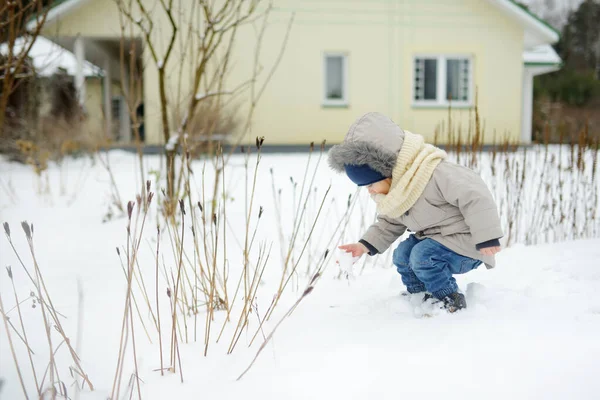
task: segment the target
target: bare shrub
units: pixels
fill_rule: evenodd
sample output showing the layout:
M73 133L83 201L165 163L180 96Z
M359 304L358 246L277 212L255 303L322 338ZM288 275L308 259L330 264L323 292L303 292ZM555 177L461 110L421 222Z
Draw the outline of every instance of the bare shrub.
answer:
M162 138L165 144L166 166L166 193L163 210L166 214L175 213L177 200L183 191L182 165L177 168L177 151L189 151L192 146L197 146L198 138L207 136L208 150L215 150L211 136L220 133L217 129L226 129L232 125L232 120L223 112L224 106L243 91L249 91L248 113L242 129L242 137L249 132L253 115L257 104L280 61L288 39L291 20L278 57L270 68L260 65L260 51L273 2L260 0L226 0L215 4L201 3L175 3L171 0L159 0L156 7L150 9L140 0L130 1L114 0L120 11L121 38L131 40L134 32L139 32L150 55L151 60L158 73L158 82L148 83L158 85ZM247 29L252 25L258 33L253 67L246 82L225 82L231 68L233 49L242 28ZM161 15L169 22L167 31L157 29L154 22ZM131 65L131 56L127 59L121 50L121 65ZM260 73L267 75L257 84ZM188 143L182 148L184 138ZM177 84L169 85L170 80Z
M19 95L25 89L29 90L28 100L16 104L17 112L13 118L7 118L4 135L0 136L0 152L6 154L12 160L29 164L35 167L37 172L45 169L48 161L60 162L64 157L85 153L91 153L106 145L106 139L103 132L97 132L89 128L86 118L77 100L77 91L74 85L73 77L68 75L64 72L59 72L48 78L31 77L27 83L18 87L13 96Z
M186 149L196 156L203 154L214 154L218 143L226 143L235 130L240 124L239 120L230 108L225 107L217 101L213 100L208 100L199 104L196 112L189 124L188 135L186 142Z
M51 76L49 80L48 85L51 109L49 114L56 119L63 120L68 123L72 123L77 119L82 119L82 113L78 103L77 90L75 86L74 78L66 73L65 71L59 71Z

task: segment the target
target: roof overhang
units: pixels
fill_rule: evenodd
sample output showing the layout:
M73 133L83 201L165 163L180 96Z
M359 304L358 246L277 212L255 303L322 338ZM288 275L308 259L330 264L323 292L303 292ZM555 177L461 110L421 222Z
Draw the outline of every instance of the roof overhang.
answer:
M58 0L52 7L48 12L46 19L45 24L49 24L54 21L58 20L61 16L66 15L78 8L93 0ZM35 17L28 21L27 26L28 30L34 29L37 25L37 21Z
M67 74L74 76L77 72L77 59L73 53L53 42L43 37L38 36L32 46L28 54L32 61L38 75L43 76L51 76L60 70L65 70ZM87 77L96 77L103 76L104 71L100 68L88 61L84 61L82 68L83 75ZM15 43L13 49L13 54L20 54L31 42L23 38L18 38ZM0 46L0 54L8 54L8 44L5 43Z
M526 10L511 0L486 0L519 22L525 28L524 43L525 49L530 49L540 45L556 43L560 37L559 33L545 22L530 12Z
M528 72L532 73L534 75L539 75L559 70L562 65L562 60L551 45L542 45L526 51L523 54L523 59L524 65Z

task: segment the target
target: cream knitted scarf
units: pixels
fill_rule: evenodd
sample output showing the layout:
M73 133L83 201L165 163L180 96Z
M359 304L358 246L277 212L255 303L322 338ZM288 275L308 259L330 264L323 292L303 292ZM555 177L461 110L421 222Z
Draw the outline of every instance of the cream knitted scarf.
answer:
M438 164L447 156L446 152L430 144L425 144L423 136L404 131L405 135L403 144L397 158L392 174L392 180L390 190L387 195L380 194L372 196L377 203L377 213L393 218L398 218L411 208L422 194L434 171Z

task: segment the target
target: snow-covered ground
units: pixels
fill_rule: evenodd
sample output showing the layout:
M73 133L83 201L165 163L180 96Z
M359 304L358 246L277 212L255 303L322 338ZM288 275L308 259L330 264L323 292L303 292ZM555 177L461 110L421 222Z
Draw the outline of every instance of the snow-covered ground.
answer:
M515 245L499 253L496 270L480 269L457 278L470 307L455 315L439 314L432 318L418 318L418 310L399 294L404 288L387 254L356 264L352 275L341 277L332 256L321 280L290 317L285 320L243 380L235 381L257 352L263 337L247 347L272 297L280 276L279 219L287 242L306 169L309 182L318 157L314 155L307 169L307 154L262 156L250 226L255 227L259 205L265 207L255 242L274 245L257 299L257 309L233 354L226 355L231 336L229 327L219 344L212 340L205 358L203 324L198 324L197 343L192 336L180 348L184 384L180 383L180 373L161 376L157 335L150 329L151 343L136 322L136 336L142 399L188 398L249 399L483 399L597 399L600 392L600 341L597 336L600 331L600 238L531 247ZM126 245L126 217L117 217L103 224L109 203L109 176L100 164L92 165L89 159L70 159L61 167L53 165L41 182L28 167L0 160L0 221L10 223L13 241L27 266L31 266L31 257L19 223L24 220L33 223L35 254L58 312L65 315L63 326L79 350L83 368L95 385L95 391L83 390L81 399L106 399L111 393L117 362L126 283L115 248ZM326 248L334 251L335 243L354 241L375 214L366 196L359 197L344 234L334 231L348 205L348 196L356 190L345 178L329 172L324 159L319 164L300 235L304 241L330 182L331 188L313 236L299 265L300 277L284 295L278 310L264 328L265 336L300 295ZM228 255L232 275L237 279L244 236L245 185L242 155L234 158L225 174L228 199ZM112 151L111 166L124 201L134 199L139 188L134 155ZM39 376L47 364L47 344L38 310L27 300L22 308ZM0 392L1 399L24 399L3 326L0 335L0 379L5 380ZM11 266L19 299L26 299L33 288L4 237L0 242L0 266ZM149 282L153 282L156 228L154 208L140 253L140 264ZM24 345L12 335L31 399L36 397ZM11 282L4 270L0 272L0 293L6 310L15 305ZM202 162L195 162L196 193L200 193ZM145 159L149 172L160 167L158 156ZM65 371L61 376L74 399L73 379ZM278 214L272 187L282 192ZM73 364L63 353L59 360L61 369ZM126 383L134 370L128 361L123 376ZM224 312L217 312L214 323L220 328ZM166 235L161 242L167 256L170 250ZM82 310L81 327L78 333L78 310ZM17 315L11 311L11 321L17 326ZM121 398L129 398L129 391L121 390ZM208 167L205 176L210 182L211 171ZM151 317L141 312L149 326Z

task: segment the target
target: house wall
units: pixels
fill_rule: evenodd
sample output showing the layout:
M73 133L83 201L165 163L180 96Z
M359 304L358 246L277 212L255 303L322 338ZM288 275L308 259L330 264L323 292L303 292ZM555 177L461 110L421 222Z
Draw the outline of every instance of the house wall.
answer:
M102 85L102 79L100 78L86 79L86 94L85 105L87 113L87 118L85 124L85 128L91 133L95 135L101 135L104 133L104 129Z
M104 116L104 110L103 79L99 78L88 78L86 81L86 95L85 104L87 112L87 118L85 124L85 128L92 134L102 136L106 136ZM112 96L118 96L122 93L120 85L117 83L113 83L111 87Z
M284 59L259 104L251 137L265 135L268 142L297 144L326 139L331 143L341 141L351 123L362 114L369 111L379 111L388 115L403 128L419 133L432 141L436 126L448 118L448 108L414 108L412 100L413 58L416 53L460 53L472 55L474 62L474 81L477 87L479 111L486 133L486 142L492 141L495 130L499 138L508 132L514 141L520 137L522 100L523 46L523 28L487 2L478 0L442 1L407 0L402 2L279 1L276 12L277 24L265 34L269 44L263 46L266 59L273 60L285 31L286 18L292 9L297 12ZM323 52L348 53L349 108L322 108ZM470 109L459 109L452 112L452 120L461 125L466 136ZM252 48L245 45L247 59L251 56Z
M259 89L278 55L292 10L296 13L288 44L280 64L257 106L247 141L252 143L254 136L265 136L267 144L304 144L325 139L330 143L341 142L350 123L367 111L379 111L388 115L402 127L432 139L436 126L448 118L448 110L415 108L412 104L413 56L417 53L466 53L472 55L474 62L474 77L478 90L479 113L486 131L486 142L491 141L495 130L499 137L508 132L515 141L520 137L522 100L523 48L523 28L488 2L481 0L451 0L357 1L277 0L262 44L260 63L264 68L257 83ZM112 0L95 0L78 9L57 23L47 26L46 31L70 36L118 37L120 33L117 10ZM348 54L348 74L349 106L344 108L323 107L323 52L342 52ZM251 26L240 28L226 86L230 90L251 79L257 33ZM147 142L162 143L158 88L158 70L145 47L144 83ZM190 54L178 54L178 42L171 61L166 67L170 96L178 92L178 87L190 87ZM248 90L231 102L230 108L242 123L247 116ZM452 119L467 131L470 109L453 110ZM164 16L158 15L153 20L156 32L169 32L170 28ZM168 111L179 120L182 114L173 107ZM164 52L166 44L164 39L158 53ZM180 39L186 31L184 26L180 31ZM186 2L184 7L191 7L193 2ZM193 15L190 8L183 15ZM182 65L182 74L177 73Z

